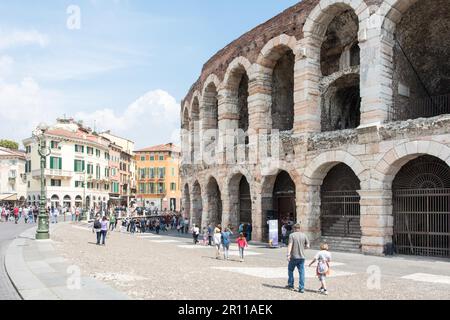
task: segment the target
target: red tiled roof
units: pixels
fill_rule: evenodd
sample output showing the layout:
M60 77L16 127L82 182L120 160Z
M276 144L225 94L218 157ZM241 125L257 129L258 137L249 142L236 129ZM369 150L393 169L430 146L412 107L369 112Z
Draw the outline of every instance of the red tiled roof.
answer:
M171 143L167 144L159 145L151 147L150 147L135 151L136 153L149 152L179 152L181 151L180 148Z
M1 147L0 146L0 151L1 151L7 154L4 156L12 156L21 158L25 159L26 152L19 150L14 150Z
M105 140L109 141L109 140L103 137L97 136L90 133L87 133L80 130L74 132L62 129L56 128L58 129L51 129L47 131L47 134L51 135L60 136L68 138L84 140L93 142L97 143L101 143L100 140Z

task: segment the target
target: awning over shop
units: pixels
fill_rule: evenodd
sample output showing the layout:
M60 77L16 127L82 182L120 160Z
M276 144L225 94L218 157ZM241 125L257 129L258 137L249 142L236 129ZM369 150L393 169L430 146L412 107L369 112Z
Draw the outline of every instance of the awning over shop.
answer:
M15 201L19 200L17 198L17 194L0 194L0 201Z

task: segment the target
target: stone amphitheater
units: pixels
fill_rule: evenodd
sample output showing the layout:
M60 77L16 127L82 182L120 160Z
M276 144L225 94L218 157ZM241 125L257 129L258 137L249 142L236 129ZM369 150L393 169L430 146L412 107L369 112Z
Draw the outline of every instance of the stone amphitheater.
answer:
M242 223L251 223L253 240L268 240L267 220L297 221L315 243L326 241L335 249L374 255L396 254L450 258L450 0L304 0L245 34L221 50L204 65L200 78L193 85L181 105L183 159L182 164L183 207L191 222L204 226L218 223L235 227Z

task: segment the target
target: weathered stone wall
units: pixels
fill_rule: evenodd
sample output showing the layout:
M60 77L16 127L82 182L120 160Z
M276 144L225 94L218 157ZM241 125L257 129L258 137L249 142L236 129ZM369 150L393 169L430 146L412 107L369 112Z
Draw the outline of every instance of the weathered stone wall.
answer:
M261 158L255 163L186 163L182 165L182 182L192 190L189 199L192 219L204 225L214 219L213 213L223 211L222 223L226 225L238 223L236 204L239 198L239 179L244 175L250 186L254 239L263 239L267 231L266 220L268 211L275 208L273 192L276 179L280 172L287 172L295 185L297 220L301 221L305 231L315 240L321 236L320 215L321 211L321 186L328 172L340 163L349 166L360 181L362 243L363 253L383 254L385 245L392 242L393 228L392 182L397 172L409 161L423 155L432 155L450 164L450 117L445 115L434 118L395 122L389 122L389 112L397 96L399 79L406 76L410 81L410 70L396 57L394 36L398 24L402 25L401 18L409 12L411 23L414 14L407 10L416 2L424 4L424 0L388 0L382 1L364 0L311 0L302 2L246 34L222 50L206 64L199 80L193 87L181 107L190 114L189 122L195 122L194 102L197 97L202 103L201 109L211 104L207 89L212 83L217 90L218 106L219 147L216 151L219 159L224 159L223 141L234 141L233 130L238 128L242 116L243 94L238 88L243 72L248 78L249 149L257 146L262 132L269 132L278 120L272 113L275 107L288 105L289 94L282 94L283 102L277 103L277 81L287 70L278 73L276 67L281 57L291 50L294 54L293 79L293 130L280 134L280 146L272 145L271 154L280 156L273 158ZM331 74L324 76L321 69L321 52L328 28L334 19L341 14L352 16L349 12L354 12L359 22L357 35L358 49L354 45L356 25L348 28L349 40L340 49L339 70L335 72L337 63L330 61ZM330 124L330 130L349 127L353 129L321 132L324 119ZM353 123L342 126L337 118L347 118ZM359 108L352 108L359 95L361 99ZM211 181L217 181L218 190L211 189ZM341 92L342 88L349 88L348 92ZM280 108L279 115L286 115Z

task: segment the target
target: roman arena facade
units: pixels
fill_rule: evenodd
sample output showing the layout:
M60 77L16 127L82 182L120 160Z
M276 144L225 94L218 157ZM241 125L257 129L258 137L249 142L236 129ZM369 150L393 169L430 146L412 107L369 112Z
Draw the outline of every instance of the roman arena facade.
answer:
M305 0L245 34L221 50L204 65L200 78L193 85L181 105L183 162L181 167L184 209L191 222L205 226L211 223L236 226L243 222L253 224L253 239L266 240L268 236L267 220L290 218L301 223L304 231L316 242L327 241L337 248L376 255L388 254L393 250L399 254L450 258L450 33L450 2L446 0L433 0L433 7L425 0Z

